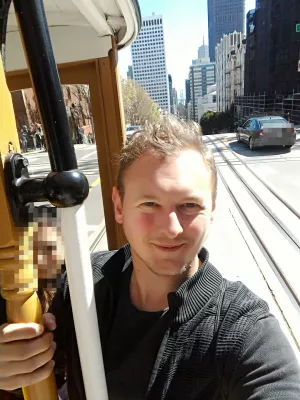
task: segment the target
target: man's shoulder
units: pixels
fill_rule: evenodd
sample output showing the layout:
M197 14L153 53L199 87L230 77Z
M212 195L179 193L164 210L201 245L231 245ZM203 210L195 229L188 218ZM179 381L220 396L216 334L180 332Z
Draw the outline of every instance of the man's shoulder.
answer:
M118 250L106 251L102 251L91 253L90 257L91 261L92 271L94 284L98 283L104 277L103 273L103 269L113 256L117 256L116 257L114 265L119 265L119 269L122 270L123 266L131 260L131 254L128 245ZM62 284L58 294L62 294L63 299L65 300L69 298L69 285L68 280L67 271L65 271L62 278Z
M113 265L116 266L118 263L118 269L122 270L128 258L126 255L126 246L118 250L107 251L103 251L95 252L91 254L91 262L94 282L95 284L101 280L104 276L103 272L104 268L114 255Z
M109 261L112 256L116 254L118 250L114 250L112 251L100 251L92 253L91 254L91 262L92 268L94 273L97 273L99 271L101 271L105 264Z
M230 281L224 278L222 283L223 289L220 298L220 321L226 320L235 323L241 323L241 321L250 321L254 322L259 319L270 315L269 308L267 302L253 292L243 283L239 281Z
M230 281L223 278L222 285L223 289L221 292L219 299L219 310L218 317L217 342L218 344L217 349L222 353L235 353L236 355L240 354L245 340L255 325L263 321L267 321L273 317L269 309L267 302L251 291L246 285L239 281Z
M251 290L241 281L231 281L223 278L224 292L223 299L223 303L226 308L229 304L237 311L238 309L246 311L252 311L258 308L265 311L269 310L266 302Z

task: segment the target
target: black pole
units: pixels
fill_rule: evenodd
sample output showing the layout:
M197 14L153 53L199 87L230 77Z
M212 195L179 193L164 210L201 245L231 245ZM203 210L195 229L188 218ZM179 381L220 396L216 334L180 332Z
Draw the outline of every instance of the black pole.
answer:
M5 71L6 68L6 37L7 23L9 10L11 2L11 0L0 0L0 50L2 57L3 67Z
M14 5L20 31L36 97L43 122L52 172L70 171L69 170L77 169L77 162L71 136L69 130L67 115L58 71L53 52L44 7L42 0L13 0Z

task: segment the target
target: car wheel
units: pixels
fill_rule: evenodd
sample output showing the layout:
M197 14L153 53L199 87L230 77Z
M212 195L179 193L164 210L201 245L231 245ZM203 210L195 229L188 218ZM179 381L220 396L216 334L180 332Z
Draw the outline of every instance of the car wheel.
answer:
M249 148L251 151L255 149L254 148L253 138L250 138L249 143Z
M284 147L288 149L292 148L293 145L285 145Z
M240 135L238 132L236 135L237 142L241 142Z

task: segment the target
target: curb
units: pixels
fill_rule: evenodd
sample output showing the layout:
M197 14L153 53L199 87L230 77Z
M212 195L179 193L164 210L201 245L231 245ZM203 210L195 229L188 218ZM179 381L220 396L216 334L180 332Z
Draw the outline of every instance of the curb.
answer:
M26 152L21 153L23 152L20 153L25 156L27 155L34 154L44 153L47 152L43 149L41 150L34 150Z

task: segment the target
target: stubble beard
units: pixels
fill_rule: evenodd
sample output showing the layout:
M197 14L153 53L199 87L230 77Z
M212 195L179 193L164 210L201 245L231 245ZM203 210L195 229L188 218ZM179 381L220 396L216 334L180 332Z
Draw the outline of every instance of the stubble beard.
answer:
M189 262L185 264L180 268L178 269L174 269L170 268L170 271L166 270L157 268L157 265L153 265L153 264L143 260L146 266L154 275L164 277L180 276L184 275L188 275L190 270L192 266L192 262ZM160 261L161 264L164 261Z

